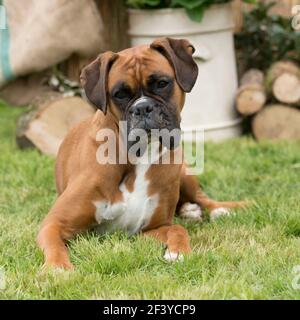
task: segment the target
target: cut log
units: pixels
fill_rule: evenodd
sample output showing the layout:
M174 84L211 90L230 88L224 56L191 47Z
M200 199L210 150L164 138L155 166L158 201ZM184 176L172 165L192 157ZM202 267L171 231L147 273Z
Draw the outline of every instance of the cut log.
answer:
M283 105L278 104L274 105L267 106L256 115L255 116L252 123L252 130L254 135L257 140L296 140L300 139L300 112L298 109Z
M281 61L274 64L268 71L266 85L269 92L272 92L273 96L280 102L288 104L300 104L300 70L298 66L294 63L290 61Z
M291 61L278 61L271 66L267 73L267 75L266 79L269 84L273 84L276 79L281 75L284 73L288 73L297 75L298 73L299 75L299 68L296 63L295 63Z
M245 73L241 80L241 85L237 93L236 103L237 109L241 114L246 115L250 115L255 113L259 111L265 104L267 99L265 90L264 85L264 74L259 70L255 69L251 69Z
M16 138L18 146L21 148L35 147L41 152L52 156L56 156L61 143L68 131L76 124L94 114L95 109L82 99L78 97L68 97L64 98L60 97L46 102L44 100L40 105L34 106L33 110L20 116L17 126L17 134Z
M264 75L262 71L257 69L250 69L245 73L241 79L241 86L249 84L259 84L263 85L264 81Z
M288 73L284 73L278 77L275 81L273 85L273 94L276 99L281 102L289 104L293 104L297 105L300 104L300 76L295 75L295 74Z

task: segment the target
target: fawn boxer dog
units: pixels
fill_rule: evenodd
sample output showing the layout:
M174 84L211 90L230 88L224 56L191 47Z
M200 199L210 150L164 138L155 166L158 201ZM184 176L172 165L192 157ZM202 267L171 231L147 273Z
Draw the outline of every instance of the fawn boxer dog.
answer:
M171 224L177 207L180 216L188 218L201 219L201 210L205 209L214 217L229 213L229 208L243 206L242 202L217 202L207 197L201 190L196 177L186 174L186 166L181 163L162 164L158 161L147 163L141 162L129 163L99 163L96 156L97 150L104 142L97 139L97 132L104 128L109 129L118 137L120 133L119 120L127 121L128 136L137 128L149 132L153 129L163 129L172 130L180 127L180 113L183 107L186 92L190 92L194 85L198 74L198 68L192 57L195 48L186 40L181 39L161 38L148 45L143 45L127 49L117 53L106 52L82 70L81 79L88 100L99 109L92 117L74 127L68 134L61 145L56 162L56 183L58 198L41 225L37 240L44 253L46 267L72 268L65 242L77 234L97 225L101 231L124 230L132 235L138 233L158 239L167 246L164 258L170 261L182 259L182 255L191 252L188 233L183 226ZM157 160L162 156L162 140L155 140L156 144L149 138L146 143L157 153ZM128 146L121 139L118 143L117 160L121 151L128 155ZM169 144L166 149L172 156L177 148L175 144ZM142 158L145 152L136 156Z

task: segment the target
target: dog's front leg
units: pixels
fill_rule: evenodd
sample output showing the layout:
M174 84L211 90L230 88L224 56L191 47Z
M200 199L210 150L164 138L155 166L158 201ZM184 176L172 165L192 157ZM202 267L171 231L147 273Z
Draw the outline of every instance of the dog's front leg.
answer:
M45 258L44 267L49 267L69 269L73 267L70 261L67 248L65 242L73 237L81 231L85 230L95 222L94 216L95 208L89 198L81 191L80 193L73 189L71 190L67 188L58 198L42 224L37 239L38 244L43 251Z
M50 267L68 269L74 268L70 261L67 248L64 241L68 239L65 232L58 221L55 218L51 221L45 221L42 227L39 232L37 240L38 244L42 250L44 254L45 260L44 267ZM73 236L70 232L69 237Z
M162 226L158 228L147 231L142 234L152 237L166 244L167 245L167 249L165 253L164 257L167 261L171 261L182 260L183 254L191 252L190 239L187 230L183 226L179 225L173 225L169 226Z

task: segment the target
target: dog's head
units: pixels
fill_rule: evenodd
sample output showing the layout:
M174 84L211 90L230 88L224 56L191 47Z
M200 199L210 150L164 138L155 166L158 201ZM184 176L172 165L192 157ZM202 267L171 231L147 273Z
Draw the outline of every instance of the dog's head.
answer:
M180 113L184 104L185 92L190 92L194 85L198 74L198 68L192 57L195 48L186 40L180 40L168 38L162 38L154 41L150 46L144 45L124 50L118 53L108 52L101 55L89 65L82 70L81 81L87 97L90 101L105 114L109 112L118 120L127 121L128 132L129 136L135 129L142 129L149 133L153 129L166 129L170 131L180 128Z

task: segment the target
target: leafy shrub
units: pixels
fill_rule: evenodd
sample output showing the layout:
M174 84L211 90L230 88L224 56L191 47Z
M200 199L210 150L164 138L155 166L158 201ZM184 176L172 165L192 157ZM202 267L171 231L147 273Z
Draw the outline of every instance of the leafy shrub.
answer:
M258 68L265 71L271 64L279 60L294 60L299 62L300 56L300 32L293 29L291 25L291 20L277 15L273 15L269 14L269 10L275 3L275 2L267 4L259 3L252 11L244 13L244 22L242 30L236 37L236 46L238 50L238 58L244 70L251 68Z
M232 0L126 0L126 5L132 8L145 9L175 8L185 8L188 15L192 20L199 22L201 21L204 13L207 8L212 5L215 4L227 3ZM255 3L256 0L242 0L245 2L251 3Z

